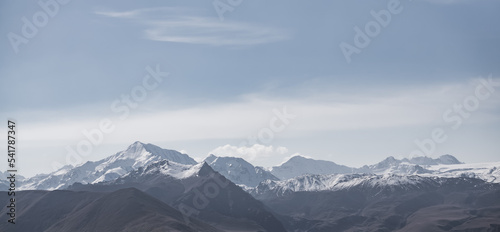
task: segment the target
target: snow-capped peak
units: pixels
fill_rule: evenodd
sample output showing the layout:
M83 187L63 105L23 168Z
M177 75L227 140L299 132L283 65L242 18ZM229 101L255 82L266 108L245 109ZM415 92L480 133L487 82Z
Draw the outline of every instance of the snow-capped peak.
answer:
M50 190L63 188L77 182L84 183L95 183L113 180L118 178L129 172L161 160L168 160L179 164L188 165L194 165L198 163L187 155L173 150L163 149L155 145L142 143L138 141L127 147L127 149L99 161L90 161L76 167L66 167L50 174L46 175L39 175L25 180L20 187L23 189L43 189Z
M251 187L257 186L261 181L269 179L274 180L279 180L277 178L267 171L260 167L255 167L251 164L241 158L235 157L218 157L214 155L209 155L204 161L216 171L223 175L230 180L236 184L243 185Z
M376 192L401 190L408 191L422 189L434 188L438 187L449 180L452 182L463 181L468 182L462 178L455 178L455 180L447 178L432 176L427 177L416 175L406 175L386 174L382 175L370 174L333 174L329 175L305 175L282 181L265 181L261 183L255 188L246 190L255 196L262 195L281 196L289 194L293 192L330 191L336 191L357 188L365 190L373 190ZM474 179L471 181L483 182L483 180Z
M155 145L151 144L145 144L138 141L132 144L125 150L107 158L101 164L96 167L96 171L102 171L110 168L125 167L130 167L134 169L145 166L153 162L161 160L169 160L177 163L189 165L193 165L197 163L196 161L187 155L181 153L174 150L163 149Z
M406 159L400 160L403 162L407 162L412 164L423 165L425 166L428 165L451 164L461 164L461 163L458 159L451 155L443 155L439 157L434 159L430 157L424 156L417 156L410 159Z

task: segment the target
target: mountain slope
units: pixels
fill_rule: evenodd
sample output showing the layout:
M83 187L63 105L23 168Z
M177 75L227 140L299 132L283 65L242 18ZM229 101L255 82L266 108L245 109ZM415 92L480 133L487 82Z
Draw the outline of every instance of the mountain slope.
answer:
M363 173L386 174L412 175L426 173L431 172L418 164L412 163L409 159L398 160L391 156L376 164L372 165L366 165L356 170L357 173ZM428 160L426 159L432 160L431 158L425 157L419 157L423 160ZM426 163L424 162L416 162L419 163Z
M366 165L360 168L355 168L337 164L330 161L318 160L297 156L291 158L283 164L271 168L271 173L277 177L283 180L296 177L307 174L345 174L354 173L397 174L408 174L412 175L416 174L431 173L432 171L428 170L427 167L438 165L446 165L463 164L453 156L449 155L444 155L434 159L427 157L416 157L409 159L405 158L400 160L391 156L376 164L372 165Z
M347 181L348 185L326 191L293 191L283 195L271 194L263 194L256 196L265 204L277 213L279 218L289 231L454 231L497 231L500 227L500 185L485 182L481 180L472 178L431 178L415 177L409 178L391 177L389 178L372 178L357 182Z
M202 163L192 166L178 164L164 160L152 164L134 171L113 181L86 185L74 184L68 188L75 191L113 191L120 189L133 187L139 189L189 215L191 215L220 229L230 231L285 231L281 224L265 206L239 187L215 171L207 163Z
M273 175L269 172L260 167L255 167L251 164L241 158L231 157L219 157L211 155L203 161L209 165L216 171L223 175L234 183L240 185L244 185L250 187L255 187L261 182L265 180L278 180L278 178Z
M459 161L454 157L450 155L444 155L434 159L427 157L417 157L410 159L404 159L398 160L391 156L376 164L372 165L366 165L356 170L357 173L369 173L381 175L389 174L404 175L417 175L427 177L445 177L452 178L465 177L478 178L493 183L500 183L500 162L482 163L476 163L466 164Z
M35 189L42 189L47 190L62 189L76 182L87 183L94 183L113 180L131 171L160 160L170 160L181 164L192 165L198 163L187 155L173 150L163 149L151 144L146 144L139 142L135 142L125 150L117 153L104 159L94 162L90 161L76 167L66 166L57 171L50 174L38 175L34 177L26 179L20 184L22 190Z
M430 166L444 164L442 165L446 165L463 164L457 159L451 155L443 155L435 159L428 157L414 157L410 159L405 158L400 160L390 156L382 161L376 164L372 165L366 165L359 169L358 168L358 172L375 173L388 173L396 171L402 174L404 173L409 174L424 173L428 171L424 168Z
M155 231L159 232L163 231L194 232L201 231L214 232L218 230L208 225L193 219L186 221L182 213L162 202L134 188L129 188L116 191L106 195L86 206L77 212L66 217L65 219L50 227L47 231L58 231L62 232L71 231L128 231L132 232L137 231ZM93 223L86 223L91 220Z
M500 183L500 162L495 162L491 163L478 163L464 164L442 165L435 165L427 167L430 173L422 174L422 176L428 176L451 177L464 177L477 178L493 183Z
M484 180L473 178L447 178L431 176L427 177L416 175L403 175L387 174L383 175L369 174L333 174L329 175L305 175L281 181L273 181L269 180L262 182L255 188L247 190L258 199L269 197L281 196L285 196L295 192L337 191L358 188L378 189L382 191L406 190L405 191L437 188L443 185L449 184L449 181L467 181L480 183L487 186Z
M36 190L34 191L22 191L16 192L16 202L20 203L16 205L16 223L14 226L7 222L7 208L3 206L0 212L0 231L31 231L35 232L44 231L51 226L75 210L82 208L91 203L105 194L99 193L81 192L61 191L42 191ZM7 205L10 197L4 192L0 192L0 203L3 205Z
M130 188L108 193L78 192L68 191L24 191L18 192L18 200L24 204L19 204L17 222L14 226L7 223L5 210L0 211L0 231L25 231L62 232L72 231L76 232L93 231L107 231L111 232L126 231L179 231L204 231L217 232L220 231L195 219L190 219L190 224L186 223L184 217L181 213L162 202L136 189ZM0 201L4 202L9 199L4 199L7 194L2 194Z
M10 173L7 171L4 172L0 171L0 190L8 190L10 185L10 182L8 178L11 174L14 174L16 179L16 181L20 182L24 180L25 178L17 173Z

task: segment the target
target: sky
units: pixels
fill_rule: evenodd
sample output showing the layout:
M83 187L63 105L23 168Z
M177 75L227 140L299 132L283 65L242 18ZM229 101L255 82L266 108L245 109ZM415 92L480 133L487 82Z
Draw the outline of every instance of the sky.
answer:
M245 0L185 1L102 1L61 0L21 1L7 0L0 3L0 115L3 122L0 133L7 134L7 119L15 120L17 127L17 164L21 175L28 176L51 172L63 165L77 165L86 161L99 160L124 149L135 141L154 144L164 148L181 151L200 161L210 154L241 157L256 165L267 167L278 165L292 156L301 155L356 167L376 163L389 156L400 158L425 155L432 157L450 153L466 163L499 161L500 117L500 2L492 0L350 1ZM5 151L0 163L0 170L7 170L7 155Z

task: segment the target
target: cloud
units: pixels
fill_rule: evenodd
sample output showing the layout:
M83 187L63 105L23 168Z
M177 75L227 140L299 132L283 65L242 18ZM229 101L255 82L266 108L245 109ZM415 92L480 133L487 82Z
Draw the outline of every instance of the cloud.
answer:
M217 147L208 153L213 154L217 156L232 157L239 157L244 159L248 161L253 161L259 159L263 159L268 158L271 156L281 156L289 152L286 147L279 147L267 146L259 144L255 144L251 146L242 146L240 147L227 144L227 145Z
M209 142L208 149L196 152L204 153L211 148L227 141L236 141L235 145L226 145L215 148L211 152L217 155L241 157L257 165L268 166L272 163L278 163L295 151L290 151L286 147L276 146L276 141L304 141L317 139L326 133L331 134L348 132L363 133L368 130L379 129L398 130L446 124L442 118L443 113L473 95L479 82L475 79L467 82L451 83L442 85L413 87L401 89L390 86L381 93L375 93L368 91L360 91L340 94L331 89L327 91L306 95L292 96L285 98L274 98L264 93L257 93L240 97L229 102L221 102L199 106L189 106L173 109L166 107L160 99L153 99L159 102L141 102L139 111L133 111L127 119L121 120L108 109L106 104L102 107L97 106L75 107L71 109L60 109L49 112L28 111L15 113L23 117L16 119L22 122L23 128L19 136L24 147L31 149L35 154L54 153L51 157L63 157L66 153L65 146L74 146L80 142L88 139L83 131L94 133L99 127L99 122L104 118L111 119L116 129L112 132L103 135L103 143L95 148L96 154L107 154L116 151L116 145L124 146L138 140L156 144ZM265 145L248 142L247 137L255 137L264 128L270 128L270 123L275 116L273 109L281 110L286 106L287 112L297 116L283 130L274 134L274 139ZM500 101L500 94L496 91L490 98L481 101L479 109L471 113L471 117L466 120L467 124L481 124L498 123L498 116ZM114 147L108 152L99 152L100 147ZM47 115L61 115L62 110L64 117L48 118ZM0 116L8 117L10 112L0 112ZM247 142L245 146L241 146L242 142ZM188 147L189 151L197 149ZM284 144L291 149L292 145ZM300 86L295 91L300 92ZM80 116L85 111L85 117ZM218 144L211 145L216 140Z
M161 17L165 17L165 15L180 14L193 14L197 12L193 9L182 7L156 7L154 8L142 8L126 11L120 11L98 10L94 11L94 14L113 18L128 19L139 19L143 18L147 16L151 18L160 16Z
M137 11L130 11L118 12L114 12L108 11L110 12L104 12L98 11L94 12L95 14L104 16L108 17L119 18L131 18L136 16L141 12L136 10Z
M151 142L182 141L189 141L211 139L241 139L242 143L250 136L257 136L262 129L269 128L271 121L279 127L281 121L273 121L274 116L273 109L282 111L285 106L288 112L297 116L281 131L274 134L274 138L305 138L321 132L407 127L408 126L425 126L444 123L442 117L444 112L474 93L477 82L472 80L470 83L454 83L441 86L424 87L408 89L386 89L385 93L374 96L373 93L357 93L349 94L317 93L306 96L275 99L264 94L254 94L242 97L235 102L222 102L201 106L187 106L182 109L169 109L162 106L162 102L146 103L141 104L142 112L135 112L125 120L119 120L117 115L110 114L104 115L100 112L107 110L101 109L93 115L80 120L79 115L83 110L75 109L73 113L65 112L65 121L53 120L36 121L40 117L34 112L22 113L33 116L25 119L26 128L23 139L27 141L53 141L68 142L83 137L82 131L98 128L99 121L105 117L110 118L117 129L105 138L106 143L121 143L139 140ZM498 120L497 114L500 101L500 95L495 93L488 99L480 103L480 109L466 122L471 123L486 123Z
M270 43L289 39L291 37L290 33L283 29L232 21L230 22L223 22L217 19L219 18L198 16L196 11L180 8L166 8L148 8L122 12L110 11L96 11L95 14L113 18L127 19L132 20L145 26L143 33L145 39L156 41L197 44L216 46L246 46Z

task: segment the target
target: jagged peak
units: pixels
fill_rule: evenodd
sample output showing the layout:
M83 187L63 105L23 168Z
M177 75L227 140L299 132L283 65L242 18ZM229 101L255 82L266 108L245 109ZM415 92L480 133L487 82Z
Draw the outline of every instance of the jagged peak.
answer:
M149 143L145 143L137 141L130 145L127 149L112 156L108 158L109 160L124 159L134 159L138 161L145 161L151 160L151 157L156 157L153 159L167 159L179 163L192 165L198 163L188 155L175 150L165 149L153 144Z
M142 142L138 141L135 141L135 142L128 146L127 150L130 149L141 147L144 147L146 144Z
M213 173L215 173L217 172L213 170L211 166L206 163L208 162L203 162L198 172L199 175L202 176L208 176Z
M213 154L210 154L210 155L205 158L208 159L212 159L217 158L219 157Z
M463 163L457 160L454 156L447 154L446 155L442 155L437 158L433 158L426 156L416 156L409 158L398 159L392 156L390 156L386 158L382 161L376 164L376 165L387 164L391 164L408 163L418 165L426 165L447 164L459 164Z
M203 162L212 163L216 161L219 157L214 155L215 154L211 154L203 160Z
M383 162L388 162L401 161L397 159L393 156L389 156L382 161Z
M144 143L140 141L135 141L135 142L128 146L129 147L125 150L127 151L130 150L136 150L143 149L150 152L156 150L167 150L169 149L164 149L156 145L149 143Z

